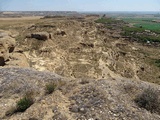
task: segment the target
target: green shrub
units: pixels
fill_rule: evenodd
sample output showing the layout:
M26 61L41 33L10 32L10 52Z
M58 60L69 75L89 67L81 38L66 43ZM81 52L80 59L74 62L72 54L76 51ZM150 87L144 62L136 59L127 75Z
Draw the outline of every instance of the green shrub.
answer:
M94 21L97 23L108 24L116 24L122 22L121 20L117 20L113 18L107 18L104 17L100 18Z
M157 67L160 67L160 59L156 60L155 59L155 63Z
M130 27L126 26L122 28L123 32L122 31L121 35L126 36L130 36L131 38L135 38L136 39L140 42L144 42L142 43L146 42L145 43L148 41L153 42L160 42L160 36L158 35L159 36L150 35L142 34L138 35L137 33L141 33L145 32L145 29L144 28L136 27Z
M157 113L160 114L160 100L158 94L159 96L159 94L158 90L156 90L152 88L149 87L148 89L144 90L142 94L138 95L135 100L136 103L139 107L144 108L149 111L153 113Z
M53 93L55 90L57 86L55 83L51 82L52 83L48 83L46 86L46 93L49 94Z
M131 33L131 32L135 33L140 32L144 32L145 30L145 29L138 27L130 27L126 26L122 28L125 32L127 32Z
M21 99L17 102L16 111L17 112L23 112L28 108L34 103L32 97L25 96L25 97Z
M33 96L33 91L27 91L24 96L24 97L19 100L16 105L16 106L11 107L7 112L6 110L5 116L10 116L14 114L15 113L19 112L23 112L27 109L34 103Z

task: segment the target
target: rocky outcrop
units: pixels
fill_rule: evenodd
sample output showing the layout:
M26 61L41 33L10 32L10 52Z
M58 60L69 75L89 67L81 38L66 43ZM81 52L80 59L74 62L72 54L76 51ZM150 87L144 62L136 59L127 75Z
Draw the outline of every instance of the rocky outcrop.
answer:
M147 61L153 61L155 59L159 59L160 53L158 49L154 48L150 48L135 43L131 43L125 39L120 35L121 31L114 26L112 27L115 29L110 29L105 26L101 24L97 24L91 20L86 20L80 21L74 20L70 20L63 18L60 20L54 19L50 21L46 20L41 20L34 24L34 21L32 24L33 29L28 29L28 23L26 23L26 28L23 33L19 27L20 38L22 38L28 34L30 34L26 40L22 39L18 41L19 47L23 47L24 50L26 50L25 53L28 53L27 58L30 62L30 66L38 70L47 70L55 72L61 75L66 76L78 78L80 77L99 78L108 78L108 75L114 77L117 75L125 77L132 79L140 79L153 82L160 84L160 79L159 75L160 73L159 68L154 65L154 63L150 63ZM138 69L141 65L145 66L144 71ZM152 51L156 51L156 56L152 55ZM48 39L50 33L51 33L52 39ZM56 27L50 27L54 25Z
M16 44L15 39L11 37L9 32L4 31L0 31L0 59L1 57L0 62L0 66L4 66L6 61L9 59L9 53L12 53L14 50Z
M13 66L22 66L26 67L30 65L28 63L26 59L26 58L23 53L18 53L15 51L14 51L16 46L16 42L11 33L7 31L0 30L0 66L6 66L4 65Z
M56 34L57 35L65 36L66 34L67 33L63 30L57 29Z
M46 32L38 32L36 33L30 33L32 34L25 36L28 38L34 38L40 40L44 40L44 41L52 38L51 34L50 34Z
M160 120L160 113L152 113L145 109L140 107L136 104L134 100L136 96L140 94L149 87L160 91L160 86L158 85L140 81L134 81L126 79L114 79L112 78L95 80L86 78L73 80L71 79L65 78L53 73L44 71L45 72L39 72L32 69L16 68L0 68L0 84L0 120L29 120L33 119L38 120L77 120L75 119L84 120L152 120ZM7 111L15 107L17 102L21 98L29 91L34 99L34 103L24 112L14 113L10 116L8 116ZM56 90L51 94L46 95L45 92L46 88L45 85L54 82L57 86ZM156 95L159 96L159 94Z

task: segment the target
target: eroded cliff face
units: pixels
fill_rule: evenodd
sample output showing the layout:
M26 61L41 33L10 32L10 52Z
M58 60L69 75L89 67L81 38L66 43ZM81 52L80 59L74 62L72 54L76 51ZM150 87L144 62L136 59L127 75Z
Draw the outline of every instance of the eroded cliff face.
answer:
M93 19L76 20L72 19L72 20L64 18L54 18L52 19L42 19L35 22L29 23L25 23L18 27L17 25L13 26L12 29L16 26L19 33L19 35L17 38L18 47L22 49L29 62L30 67L34 68L40 71L48 70L64 76L76 78L88 77L89 78L106 78L110 77L110 76L114 78L119 77L123 77L133 79L139 79L159 83L159 68L151 64L152 59L158 58L160 55L160 50L151 46L150 47L127 40L120 35L121 31L119 26L125 23L120 23L116 26L115 24L111 30L104 25L95 23ZM42 36L46 40L40 39ZM32 36L36 33L36 37Z
M160 118L159 113L154 112L154 113L137 105L135 101L135 98L149 88L157 90L158 92L154 97L156 97L159 102L159 85L141 81L141 80L145 81L154 82L160 85L159 68L153 64L153 60L157 60L160 56L160 49L152 46L144 46L141 44L122 38L120 34L121 30L119 26L124 24L113 25L115 26L111 29L101 24L94 23L94 19L83 19L52 18L48 19L26 20L10 22L4 21L0 24L0 28L4 27L5 30L0 30L0 66L0 119L9 120L15 120L19 119L30 120L74 120L78 119L83 120L132 120L159 120ZM17 102L28 93L32 94L33 103L26 111L22 112L13 111L16 109ZM55 91L51 94L46 94L46 85L52 83L57 84Z
M29 67L29 65L27 59L23 53L19 50L20 49L16 47L16 44L15 37L12 33L8 31L0 30L0 66L16 66Z
M43 19L27 21L23 21L20 25L14 24L6 29L10 28L10 31L15 31L20 34L16 36L16 41L17 45L16 48L20 50L15 50L16 54L11 56L10 64L14 59L15 61L14 57L20 52L25 56L28 61L28 63L31 67L41 71L50 70L48 71L54 72L60 75L75 78L108 78L110 77L117 78L121 77L133 79L139 79L147 81L154 82L160 84L159 68L155 66L154 61L155 59L159 59L160 53L160 49L153 46L144 46L141 44L128 40L120 35L121 31L120 26L123 26L124 23L120 23L116 24L111 28L94 22L95 19L85 19L81 20L77 19L59 18L52 18L48 19ZM22 61L26 58L23 58L17 63L12 65L24 66L23 64L19 65L20 61Z

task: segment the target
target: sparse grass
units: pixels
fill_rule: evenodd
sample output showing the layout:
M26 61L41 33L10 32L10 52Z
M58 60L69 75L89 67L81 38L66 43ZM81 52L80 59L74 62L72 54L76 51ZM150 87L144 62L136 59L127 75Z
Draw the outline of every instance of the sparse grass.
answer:
M158 60L155 60L155 65L160 68L160 59L156 59Z
M131 33L144 32L145 30L145 29L138 27L129 27L125 26L124 28L123 26L123 30L128 33L133 32Z
M160 24L152 21L157 19L155 18L137 18L131 17L133 18L123 18L124 21L130 23L134 24L135 27L137 27L141 26L145 29L150 30L156 32L160 32Z
M143 33L145 33L145 29L142 27L143 28L137 27L128 27L126 26L121 29L125 32L122 33L123 36L130 36L132 38L136 39L140 42L148 42L146 41L155 42L160 42L160 36L159 35L155 36L156 35L148 35ZM139 34L140 33L142 34Z
M120 22L122 20L117 20L113 18L107 18L103 17L95 21L96 23L109 24L116 24Z
M15 107L11 107L8 111L6 111L5 115L8 116L10 116L14 114L15 113L19 112L23 112L29 108L34 102L33 97L32 98L33 92L31 91L27 92L26 93L23 98L22 98L17 102Z
M23 112L27 109L34 103L32 98L27 96L24 97L17 102L16 112Z
M136 18L132 17L134 18L123 18L124 21L132 24L134 26L132 27L124 27L122 28L124 32L124 33L121 34L125 36L130 36L130 37L135 39L139 42L149 42L147 41L154 42L160 42L160 34L159 36L160 30L160 24L152 21L156 19L157 18ZM145 30L150 30L150 33L155 33L156 34L158 35L151 35L151 34L150 35L147 33L145 33ZM139 34L140 33L142 34Z
M160 114L160 101L159 94L158 90L156 90L152 88L149 87L148 89L144 90L142 94L138 95L135 100L136 104L140 107L145 109L151 112L152 113L156 113Z
M53 82L46 84L45 90L46 88L46 94L50 94L54 92L57 87L57 85Z
M21 36L21 35L17 35L19 36L15 36L17 37L15 38L16 42L23 43L24 41L24 37Z

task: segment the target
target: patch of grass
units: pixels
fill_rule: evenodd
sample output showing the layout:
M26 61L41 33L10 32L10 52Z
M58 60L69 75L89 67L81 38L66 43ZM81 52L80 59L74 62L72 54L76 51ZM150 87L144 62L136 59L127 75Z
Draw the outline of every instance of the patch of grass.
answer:
M122 28L124 31L130 33L131 32L135 33L140 32L144 32L146 30L144 28L136 27L128 27L126 26Z
M46 89L45 87L46 91L46 94L50 94L54 92L57 87L57 85L53 82L46 84Z
M145 34L145 30L142 26L142 28L138 27L130 27L126 26L121 29L125 32L121 33L121 35L126 36L130 36L132 38L136 39L140 42L148 42L146 41L155 42L160 42L160 36L159 35L157 36L153 35L149 35Z
M17 102L16 112L23 112L31 106L34 102L32 98L27 96L24 97Z
M137 18L131 17L133 18L123 18L124 21L130 23L131 23L136 27L142 26L143 28L147 30L151 30L151 31L156 33L160 33L160 24L153 21L154 20L156 20L156 18Z
M25 39L21 36L19 35L15 38L17 42L22 42L23 39Z
M135 100L135 102L138 106L147 110L151 112L152 113L156 113L160 114L160 100L158 94L159 96L159 94L158 90L156 90L152 88L149 87L148 89L144 90L142 94L138 95Z
M32 91L28 91L28 93L27 91L23 98L20 99L16 104L16 106L12 107L7 111L6 111L5 115L8 116L10 116L14 114L15 113L19 112L23 112L29 108L34 102L33 98L32 95L33 97L33 92Z
M117 20L113 18L109 18L102 17L102 18L97 19L99 20L95 20L96 23L109 24L116 24L120 22L122 20Z
M160 68L160 59L156 59L158 60L155 60L155 65Z

